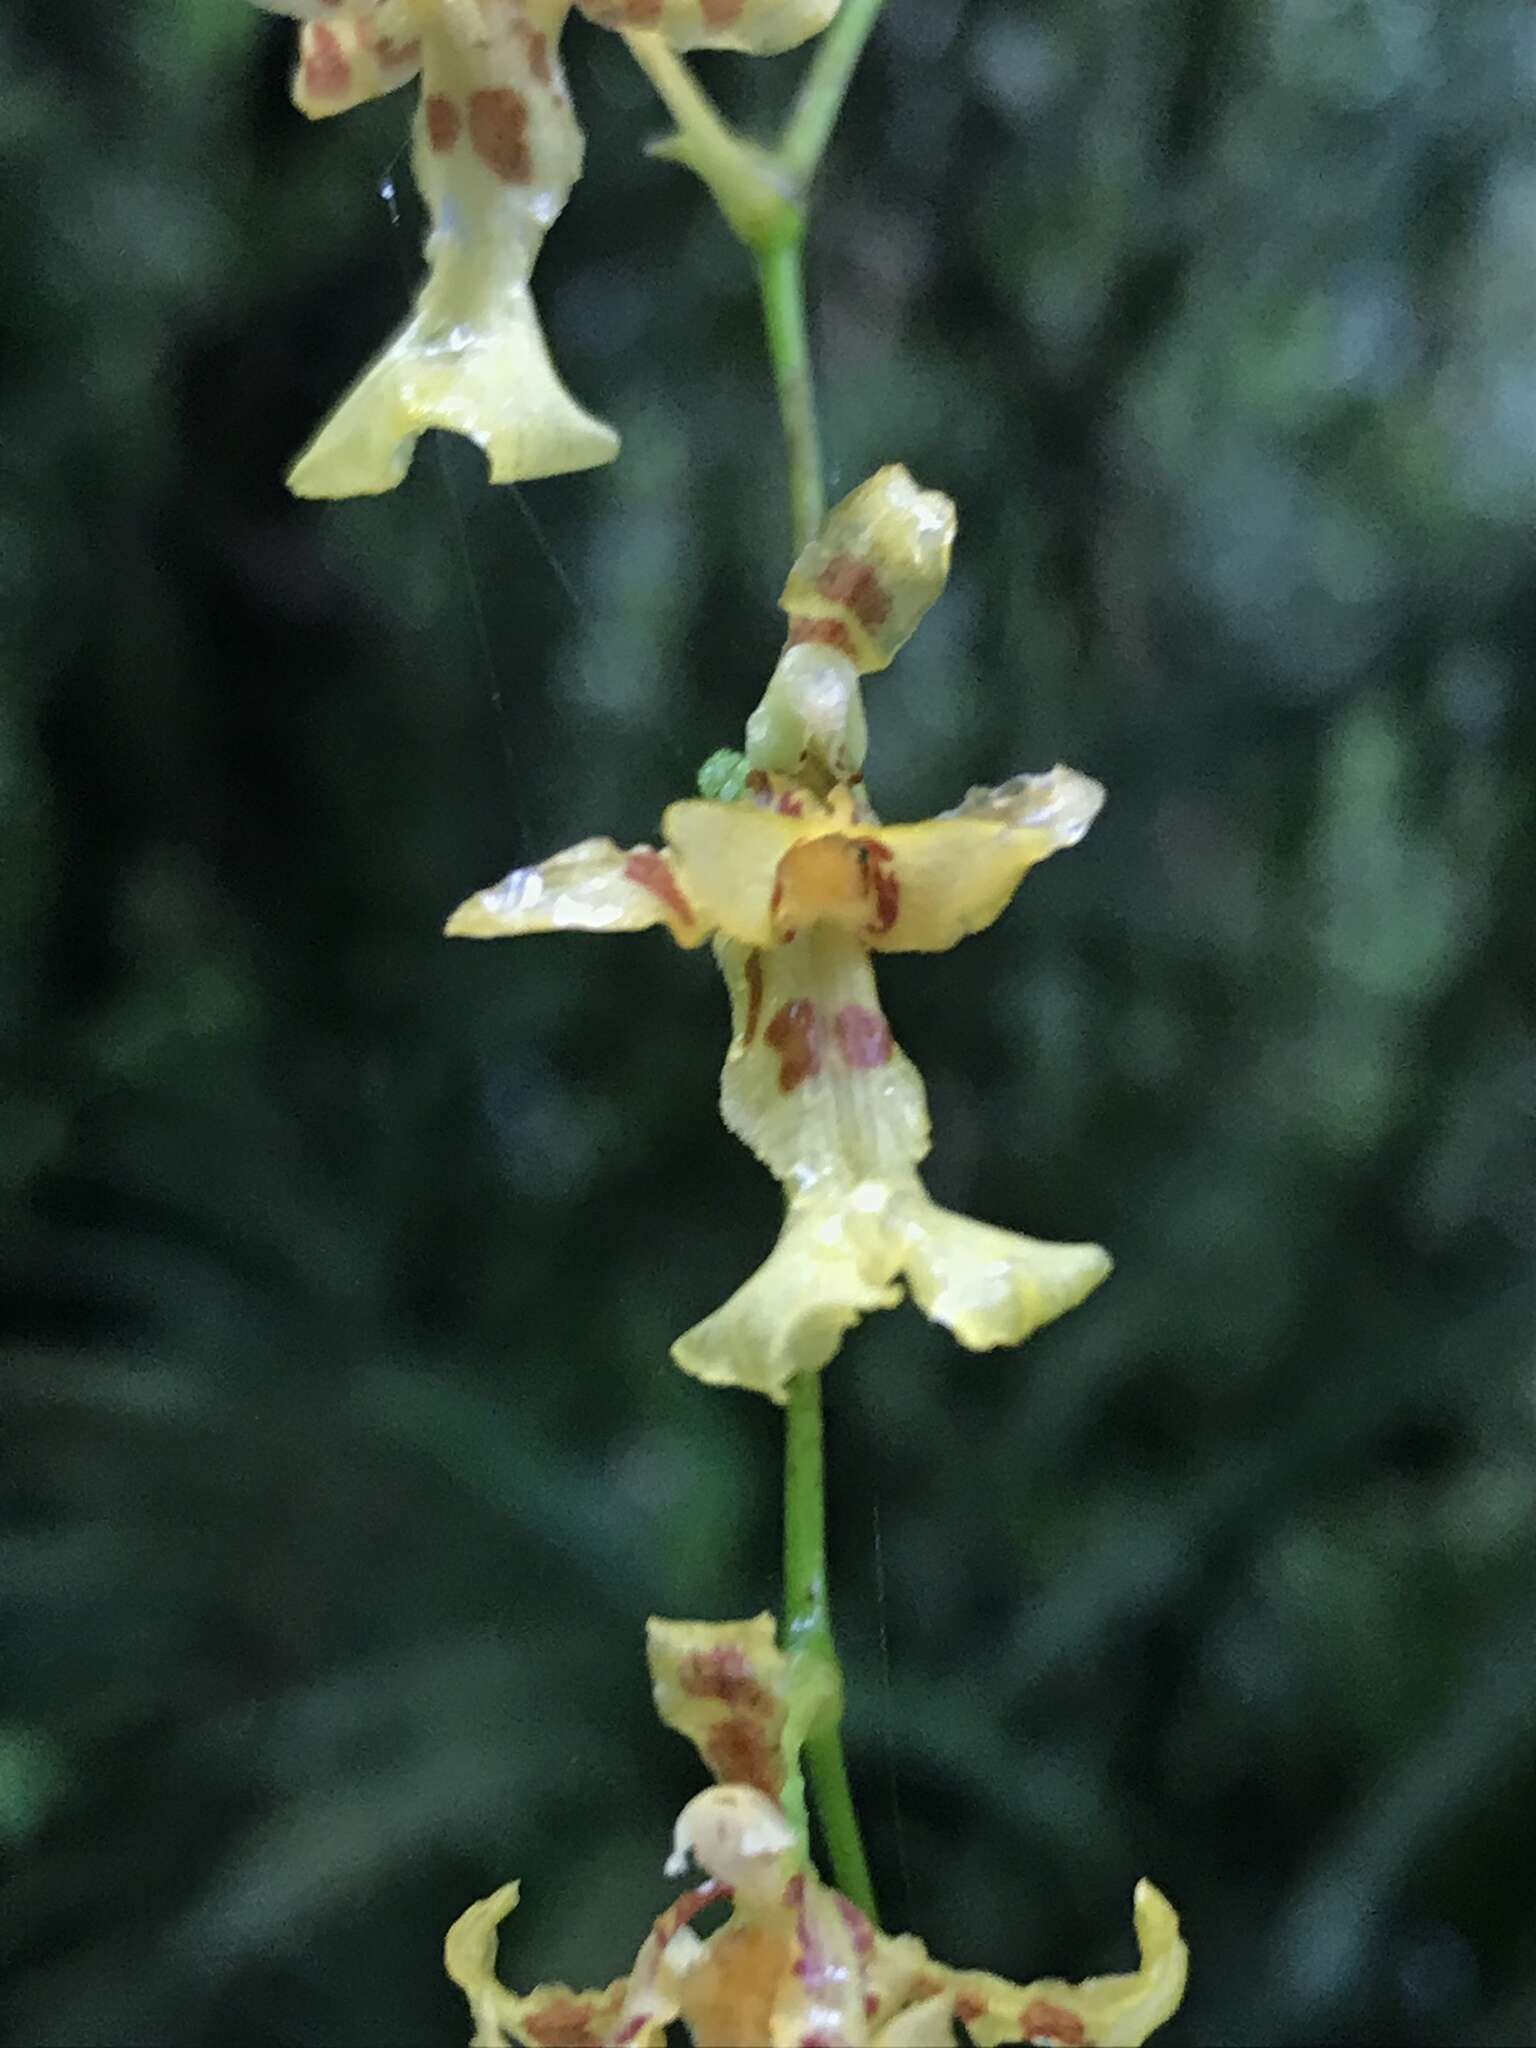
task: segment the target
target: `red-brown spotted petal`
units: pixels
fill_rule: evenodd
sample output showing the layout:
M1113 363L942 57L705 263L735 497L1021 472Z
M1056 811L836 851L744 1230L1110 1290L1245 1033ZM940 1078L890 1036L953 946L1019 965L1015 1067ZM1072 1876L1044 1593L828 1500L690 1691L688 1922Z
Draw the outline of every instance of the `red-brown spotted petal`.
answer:
M330 7L301 25L298 62L291 87L295 106L314 120L343 112L388 93L414 78L420 66L421 45L411 15L395 0L384 8Z
M929 952L946 950L997 919L1032 866L1081 840L1104 802L1102 785L1060 764L1046 775L1018 778L994 791L975 791L957 811L917 824L886 827L868 838L871 878L885 887L885 899L871 903L866 942L876 950Z
M1147 1880L1136 1887L1134 1909L1140 1964L1135 1972L1097 1978L1074 1984L1061 1980L1044 1980L1022 1986L979 1972L947 1972L955 1993L955 2011L978 2048L1001 2048L1001 2044L1027 2042L1038 2048L1137 2048L1178 2009L1185 1987L1188 1957L1173 1907Z
M623 849L607 838L587 840L536 866L514 870L499 883L470 897L452 914L445 928L449 937L493 938L551 931L628 932L665 924L678 944L688 949L701 944L711 931L680 882L670 856L649 847Z
M519 1887L513 1882L468 1908L451 1927L443 1943L446 1975L465 1993L475 2025L471 2048L503 2048L514 2041L528 2048L602 2048L611 2037L625 2003L630 1980L620 1979L601 1990L577 1991L563 1984L547 1984L520 1998L498 1980L496 1963L499 1926L517 1904ZM645 2034L632 2037L650 2048L660 2048L666 2030L664 2021Z
M786 1901L794 1916L795 1953L792 1968L781 1982L769 2033L771 2041L818 2044L818 2048L861 2048L867 2039L865 1956L860 1953L861 1930L844 1912L845 1901L808 1871L792 1880Z

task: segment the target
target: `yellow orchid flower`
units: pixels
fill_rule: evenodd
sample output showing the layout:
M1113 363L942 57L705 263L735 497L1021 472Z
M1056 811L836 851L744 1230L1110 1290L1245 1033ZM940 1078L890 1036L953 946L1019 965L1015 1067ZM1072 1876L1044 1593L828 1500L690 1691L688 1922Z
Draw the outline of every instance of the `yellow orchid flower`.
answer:
M1178 2008L1188 1959L1173 1908L1149 1882L1137 1885L1134 1912L1141 1961L1136 1972L1073 1983L1051 1979L1024 1985L935 1962L915 1936L888 1936L806 1864L779 1800L798 1745L796 1679L777 1648L771 1617L718 1625L653 1620L648 1626L648 1659L661 1718L695 1743L718 1783L689 1802L678 1819L666 1872L679 1877L692 1860L705 1876L655 1921L628 1976L592 1992L551 1983L519 1997L496 1977L497 1930L519 1898L515 1883L468 1908L446 1936L444 1965L472 2008L474 2048L661 2048L669 2023L681 2019L697 2048L937 2048L954 2042L957 2020L980 2048L1021 2041L1067 2048L1136 2048ZM724 1904L730 1915L703 1938L691 1923ZM751 1764L744 1778L730 1775L738 1758Z
M340 113L421 77L412 141L413 170L429 214L428 271L411 316L340 403L289 473L289 485L300 497L337 498L387 491L404 479L419 434L432 427L464 435L483 449L493 483L508 483L581 470L614 459L619 438L572 399L550 360L531 293L530 280L543 241L582 172L583 140L566 87L558 46L572 0L256 0L302 23L293 99L312 119ZM792 47L825 28L840 0L576 0L580 12L608 29L657 35L677 49L714 48L768 54Z
M676 1341L675 1362L705 1382L752 1388L782 1403L794 1374L824 1367L862 1314L898 1303L902 1278L920 1307L974 1350L1015 1343L1082 1300L1111 1270L1099 1245L1046 1243L957 1216L931 1201L916 1171L930 1145L922 1079L895 1043L877 996L870 955L886 951L942 952L996 920L1030 867L1083 837L1104 799L1101 786L1068 767L974 791L953 811L921 823L881 827L862 785L865 733L859 676L887 665L944 585L954 527L953 505L894 467L883 470L836 508L791 572L782 601L791 622L785 651L747 731L747 767L739 800L681 800L663 814L661 850L592 838L467 900L447 922L449 935L485 938L556 930L635 931L662 924L684 948L711 938L730 994L733 1031L721 1085L724 1121L781 1181L787 1201L784 1228L765 1264L723 1306Z

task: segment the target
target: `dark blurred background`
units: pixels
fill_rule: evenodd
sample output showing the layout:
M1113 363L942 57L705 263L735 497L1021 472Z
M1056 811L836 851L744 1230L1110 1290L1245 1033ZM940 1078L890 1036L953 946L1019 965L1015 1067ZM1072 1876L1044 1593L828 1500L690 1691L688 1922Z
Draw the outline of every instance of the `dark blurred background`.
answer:
M0 782L6 1364L0 1773L10 2044L417 2045L467 2031L438 1967L442 1929L471 1897L521 1874L504 1974L607 1981L670 1892L659 1866L696 1763L652 1718L640 1648L645 1613L738 1616L777 1599L777 1414L683 1379L666 1348L764 1255L778 1194L714 1112L726 1008L709 960L658 938L446 946L440 920L469 889L594 831L638 840L753 706L777 649L787 534L776 432L745 264L692 181L641 156L659 113L616 39L573 23L565 49L589 136L588 171L540 266L541 303L571 386L626 435L616 468L492 494L471 449L429 443L394 497L321 509L285 497L284 463L406 303L422 223L401 154L407 97L310 128L285 103L291 30L233 0L10 0L0 21L3 303ZM1536 511L1536 19L1528 0L892 0L827 164L814 237L815 318L835 486L899 458L962 507L950 593L870 699L875 799L895 819L1060 757L1106 781L1112 799L1087 844L1043 869L1000 925L949 956L884 965L887 1005L933 1096L936 1193L993 1221L1115 1249L1113 1282L1018 1354L969 1357L909 1309L867 1324L829 1374L835 1561L854 1767L887 1915L949 1958L1023 1976L1125 1965L1132 1881L1150 1872L1185 1914L1194 1975L1170 2043L1524 2043L1536 2036L1536 1411L1536 1000L1532 518ZM706 67L731 108L766 128L797 74L797 60Z

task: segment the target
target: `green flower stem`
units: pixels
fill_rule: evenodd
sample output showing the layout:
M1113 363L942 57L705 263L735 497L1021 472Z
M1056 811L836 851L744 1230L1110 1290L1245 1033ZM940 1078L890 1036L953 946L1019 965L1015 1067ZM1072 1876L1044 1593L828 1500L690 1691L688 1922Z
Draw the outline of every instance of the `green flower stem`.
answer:
M785 1647L792 1666L792 1685L824 1689L831 1705L805 1739L803 1753L813 1788L835 1882L839 1889L874 1920L878 1913L848 1776L841 1736L842 1679L832 1629L827 1567L821 1374L808 1371L792 1381L786 1411L784 1514Z
M797 208L771 241L754 244L753 253L770 357L773 367L788 462L788 478L794 554L798 554L820 528L825 512L824 471L808 333L803 259L805 217Z
M816 52L774 157L800 194L807 190L830 141L854 72L885 0L844 0L838 15L817 44Z
M803 255L807 224L804 198L834 130L853 72L884 0L844 0L838 17L821 41L774 160L795 195L767 233L746 239L753 255L786 447L794 552L798 553L818 532L825 513L824 469L809 341ZM806 1738L804 1753L836 1886L877 1923L879 1915L853 1798L841 1735L842 1677L832 1626L826 1547L822 1375L801 1373L791 1384L786 1409L783 1573L786 1647L794 1663L821 1661L832 1682L832 1708Z
M808 191L832 136L855 69L885 0L844 0L838 15L821 39L771 163L790 194L778 216L767 221L755 236L744 236L753 255L787 451L794 552L798 553L818 531L825 512L824 469L809 345L803 258Z
M794 552L798 552L817 531L825 509L824 474L808 336L803 258L806 229L805 197L830 141L860 55L877 20L884 0L844 0L836 19L820 39L777 149L768 152L735 133L683 60L656 33L628 32L625 42L676 122L676 133L653 147L652 153L688 165L710 189L723 216L753 257L787 451Z
M825 483L809 340L803 256L806 233L806 196L832 135L858 61L884 0L843 0L839 14L820 40L777 149L767 152L735 134L683 61L654 34L630 33L625 40L677 124L677 131L652 152L686 164L709 186L723 215L753 257L786 446L794 552L798 553L817 533L825 512ZM821 1375L807 1372L793 1380L787 1402L784 1507L785 1645L800 1698L816 1702L803 1750L835 1882L872 1920L878 1917L841 1740L842 1679L832 1630L826 1551Z

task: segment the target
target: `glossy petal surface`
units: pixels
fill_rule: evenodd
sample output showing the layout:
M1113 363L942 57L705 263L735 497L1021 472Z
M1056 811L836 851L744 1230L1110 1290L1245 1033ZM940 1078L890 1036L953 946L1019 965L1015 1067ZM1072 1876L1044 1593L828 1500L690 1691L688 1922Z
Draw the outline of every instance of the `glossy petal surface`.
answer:
M1103 786L1060 764L1046 775L1018 778L1002 790L1015 792L1010 801L1000 792L988 792L988 802L922 823L884 828L877 837L888 850L890 876L895 893L892 923L871 933L869 942L877 951L946 951L967 935L987 928L1001 915L1032 866L1080 840L1104 803Z
M679 944L688 948L702 943L711 930L682 891L670 858L646 846L623 849L607 838L586 840L536 866L514 870L498 883L466 900L450 917L445 928L448 937L492 938L553 931L630 932L665 924Z
M472 2048L500 2048L513 2041L537 2048L622 2048L626 2043L660 2044L669 2021L681 2017L696 2048L740 2048L743 2043L768 2043L773 2048L939 2048L956 2042L957 2020L978 2048L1025 2041L1039 2048L1138 2048L1179 2009L1189 1963L1174 1909L1147 1880L1137 1885L1134 1914L1141 1961L1134 1972L1083 1980L1043 1979L1022 1986L984 1972L956 1970L934 1960L914 1936L887 1937L811 1870L793 1868L792 1837L772 1801L744 1787L725 1786L699 1796L678 1820L679 1855L689 1853L711 1874L657 1919L627 1976L596 1992L547 1983L522 1998L501 1985L495 1973L496 1930L517 1899L512 1885L471 1907L451 1929L444 1949L448 1973L469 1999L475 2027ZM705 1908L727 1898L733 1907L726 1923L702 1940L690 1925Z

